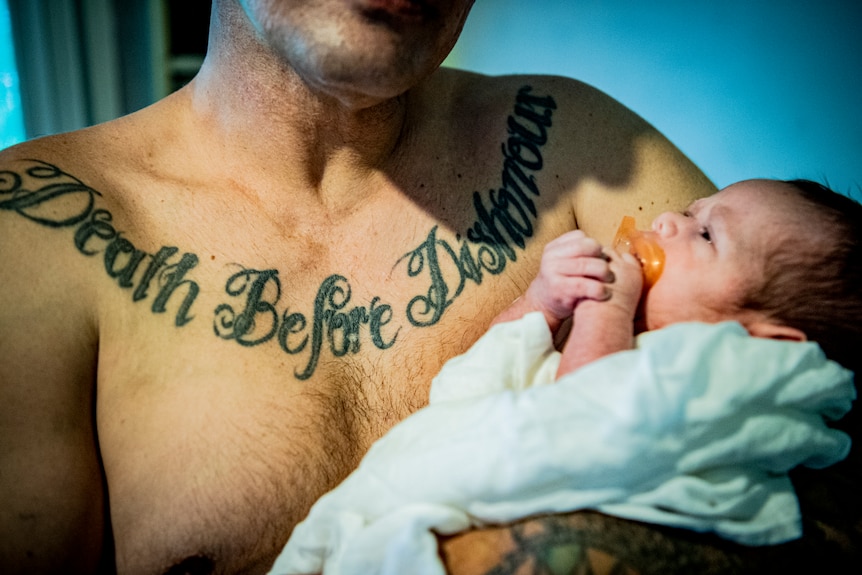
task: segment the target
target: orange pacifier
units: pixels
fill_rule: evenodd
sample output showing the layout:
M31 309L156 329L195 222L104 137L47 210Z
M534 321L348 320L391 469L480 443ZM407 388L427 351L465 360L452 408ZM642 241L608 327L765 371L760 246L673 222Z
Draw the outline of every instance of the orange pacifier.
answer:
M655 240L655 233L637 230L634 217L624 216L613 242L613 247L619 251L627 251L638 259L643 269L644 287L644 292L655 284L662 272L665 259L665 255L662 249Z

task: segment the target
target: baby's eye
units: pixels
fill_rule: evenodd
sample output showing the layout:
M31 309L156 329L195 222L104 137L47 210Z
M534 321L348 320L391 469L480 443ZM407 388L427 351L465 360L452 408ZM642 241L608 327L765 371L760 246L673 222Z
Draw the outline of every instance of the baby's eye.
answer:
M709 243L712 243L711 235L709 231L705 226L699 230L699 235ZM692 211L686 210L682 212L682 216L689 217L693 217Z

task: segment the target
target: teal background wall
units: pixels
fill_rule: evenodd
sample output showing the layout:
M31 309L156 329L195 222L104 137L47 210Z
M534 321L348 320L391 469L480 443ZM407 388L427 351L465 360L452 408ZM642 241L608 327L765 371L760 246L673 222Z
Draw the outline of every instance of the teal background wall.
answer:
M750 177L807 178L824 181L843 192L862 197L862 0L477 0L463 34L447 64L490 74L533 72L566 75L586 81L620 100L660 129L720 186ZM152 56L160 52L142 41L165 34L163 13L180 0L0 0L0 148L22 131L18 89L20 81L31 113L27 134L42 134L76 127L148 104L160 92L146 82L148 67L165 67ZM37 50L23 50L18 59L28 67L14 74L5 3L36 14L18 29L21 45L40 49L49 61L36 60ZM50 57L77 53L80 71ZM63 20L54 5L79 7ZM207 12L199 6L191 13L205 21ZM187 34L190 22L179 22L179 35ZM200 43L189 50L204 52L205 34ZM78 80L80 90L71 90L71 80Z
M0 149L24 140L25 134L20 99L20 89L14 49L11 37L11 27L8 8L6 0L0 0Z
M862 183L862 0L614 0L478 0L448 64L491 74L526 72L559 74L579 78L609 93L655 125L700 166L719 187L750 177L807 178L828 182L839 191L860 196Z

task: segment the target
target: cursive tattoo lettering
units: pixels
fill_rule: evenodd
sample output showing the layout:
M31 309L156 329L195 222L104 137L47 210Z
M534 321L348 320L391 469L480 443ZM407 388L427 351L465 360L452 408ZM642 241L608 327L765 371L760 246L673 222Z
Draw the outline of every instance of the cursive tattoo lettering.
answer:
M38 160L31 160L32 165L20 173L7 170L0 172L0 207L0 211L12 211L34 222L50 228L74 228L74 244L80 254L91 257L102 253L105 271L122 289L134 288L132 298L135 302L148 298L148 291L154 279L159 291L152 300L151 309L154 313L166 313L168 301L179 288L185 288L185 295L177 308L174 324L179 328L191 321L190 311L199 291L198 284L184 276L199 263L196 255L185 253L176 261L170 261L179 250L175 247L164 246L154 255L138 249L113 226L111 212L95 207L95 198L101 194L78 179L55 166ZM137 272L144 260L148 262L146 270L136 278Z
M316 295L311 325L303 313L286 310L279 315L276 305L281 297L281 285L277 270L249 270L245 269L230 277L225 290L231 297L244 297L243 309L238 312L229 304L220 304L215 311L215 334L225 339L232 339L245 346L253 346L271 340L275 335L283 351L292 355L308 350L309 358L305 368L293 372L297 379L304 380L310 378L317 367L324 344L333 357L359 353L362 329L367 326L372 343L379 349L387 349L395 343L399 329L387 339L381 330L392 320L391 306L380 302L376 296L368 307L354 306L348 309L352 296L351 286L345 277L335 274L325 279ZM264 294L268 291L269 299Z
M226 287L227 294L234 297L246 295L243 311L237 312L228 304L220 304L215 311L215 333L225 339L231 339L244 346L254 346L271 339L278 329L278 316L275 306L281 295L281 284L276 270L243 270L229 277ZM264 299L264 291L270 284L274 291L270 301Z
M541 193L535 177L544 167L542 148L547 143L556 104L550 95L535 95L531 86L524 86L517 92L513 113L507 118L507 137L501 145L502 163L500 186L485 193L472 192L475 221L452 241L440 238L434 225L422 242L397 260L393 269L403 265L408 276L426 284L399 311L375 295L365 306L354 303L353 288L348 278L333 272L321 282L309 312L280 306L284 291L278 270L249 268L241 265L225 281L223 294L228 299L214 307L213 326L215 336L248 348L271 342L288 355L306 357L293 376L303 381L313 376L324 353L336 358L361 352L363 340L382 351L396 345L403 320L417 327L435 326L469 283L481 285L484 274L499 275L509 262L515 262L532 234L538 213L536 202ZM177 329L195 320L196 302L201 290L194 274L201 261L197 255L166 244L153 253L141 249L115 224L112 212L98 205L103 194L58 167L40 160L29 160L23 171L0 170L0 212L11 212L47 228L71 229L74 248L82 255L101 259L105 274L121 289L130 291L132 302L149 301L151 313L164 314L171 308Z
M556 104L551 96L534 96L530 86L524 86L519 90L514 111L507 120L509 138L501 147L503 156L502 187L489 190L485 197L477 191L473 193L472 199L477 218L467 231L466 239L458 236L454 245L437 237L437 227L432 228L424 242L403 256L396 265L406 262L408 277L417 277L425 274L430 284L425 292L412 298L406 307L406 317L413 326L422 327L437 324L445 311L462 292L468 280L480 285L485 272L494 275L502 274L508 261L516 262L518 251L526 248L526 240L533 236L533 224L538 214L533 198L541 195L534 176L544 165L541 148L547 141L547 133Z
M539 192L534 175L526 172L539 172L544 165L540 148L547 142L547 129L552 125L551 117L556 105L551 96L539 97L531 95L532 87L526 86L518 91L514 113L507 119L509 138L501 147L504 158L503 185L497 190L488 190L489 208L478 193L474 191L473 200L478 219L467 232L467 238L472 242L497 248L498 252L493 260L497 266L489 273L500 273L505 267L505 260L517 261L516 250L511 244L522 250L525 246L525 239L533 235L532 219L537 216L535 205L526 191L538 197ZM536 109L542 109L541 114L537 113Z

